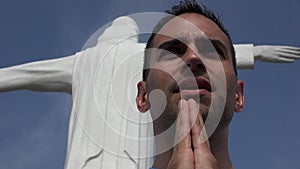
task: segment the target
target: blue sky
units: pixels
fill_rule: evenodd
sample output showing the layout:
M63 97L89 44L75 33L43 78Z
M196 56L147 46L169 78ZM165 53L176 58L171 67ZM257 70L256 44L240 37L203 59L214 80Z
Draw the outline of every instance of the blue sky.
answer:
M141 12L161 12L179 1L165 1L155 0L151 1L115 0L106 1L86 0L29 0L25 1L17 0L1 0L0 11L0 41L1 57L0 68L33 61L58 58L72 54L80 50L88 38L102 26L118 16ZM255 168L278 169L300 169L300 124L300 92L299 88L300 80L300 61L290 64L275 64L255 62L255 70L247 70L239 71L239 78L245 81L246 106L244 112L235 115L231 126L230 139L230 152L235 168L251 169ZM72 102L70 95L62 93L49 93L25 91L15 91L0 94L0 169L41 169L63 169L66 149L68 121ZM300 0L290 0L286 1L280 0L229 0L223 1L207 0L202 2L219 13L230 33L234 43L253 43L257 45L263 44L300 46Z

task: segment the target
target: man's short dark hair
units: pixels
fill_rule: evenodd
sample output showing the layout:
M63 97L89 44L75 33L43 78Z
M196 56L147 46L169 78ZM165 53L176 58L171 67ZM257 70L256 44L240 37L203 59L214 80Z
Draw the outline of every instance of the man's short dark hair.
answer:
M183 0L185 1L180 1L179 5L175 5L170 9L172 10L165 10L168 15L161 19L153 29L152 33L146 44L146 48L144 56L144 63L143 78L144 82L147 78L149 73L150 67L148 64L150 63L149 60L150 52L146 49L151 48L152 44L154 38L165 24L175 17L185 13L196 13L201 15L209 19L219 26L219 27L225 34L228 38L231 45L231 48L232 60L235 73L237 75L236 61L235 52L232 42L231 38L228 32L225 28L220 19L219 16L205 6L200 4L195 0Z

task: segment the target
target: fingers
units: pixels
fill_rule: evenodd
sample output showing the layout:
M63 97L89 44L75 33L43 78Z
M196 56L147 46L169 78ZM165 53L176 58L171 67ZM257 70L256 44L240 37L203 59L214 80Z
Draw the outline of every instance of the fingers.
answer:
M283 50L296 51L296 52L298 51L299 53L300 49L299 47L288 46L276 45L259 45L254 47L261 48L262 48L270 50L280 50L278 51Z
M174 147L173 151L179 151L193 147L191 146L191 142L190 129L191 129L189 111L189 106L187 101L182 99L179 103L179 113L177 119L176 125L175 140L174 144L180 143Z
M175 144L177 144L173 149L172 156L168 164L168 165L167 169L183 169L181 168L188 169L193 169L195 168L194 163L194 154L192 150L191 139L190 130L191 126L190 124L189 107L188 102L185 100L180 100L179 105L179 112L176 123L175 142Z
M201 112L199 112L199 106L194 99L189 99L188 101L184 100L180 100L179 107L179 113L176 124L175 143L180 143L175 146L173 150L176 151L180 151L182 150L191 148L203 150L210 150L210 148L208 138Z
M196 102L195 100L191 99L187 101L190 109L189 114L190 112L191 122L194 123L190 125L192 125L191 132L191 136L192 144L194 149L205 150L210 150L210 148L207 134L205 129L205 125L203 120L201 112L199 112L199 106Z
M283 52L279 52L278 55L281 57L292 59L299 59L300 57L300 52L298 56L298 54Z
M195 117L196 115L196 120L195 120L191 130L192 143L193 147L194 159L195 168L204 168L217 169L218 167L218 163L211 151L209 142L207 134L205 128L205 124L202 117L202 113L200 111L199 107L195 101L191 99L189 100L188 100L190 111L190 117Z
M295 61L295 59L293 58L289 58L285 56L287 55L282 56L284 55L279 55L279 57L275 59L277 60L274 62L285 63L291 63Z
M288 46L280 46L281 48L287 50L296 52L300 52L300 48L296 47Z
M176 128L176 139L182 139L179 144L174 147L172 157L168 165L168 168L186 168L184 169L193 168L218 168L216 159L212 153L210 147L207 135L205 130L204 123L201 112L199 112L199 106L195 100L191 99L187 101L185 100L181 100L179 106L180 111L177 119Z
M284 49L281 50L277 53L281 56L288 58L299 59L300 57L300 51L296 51Z

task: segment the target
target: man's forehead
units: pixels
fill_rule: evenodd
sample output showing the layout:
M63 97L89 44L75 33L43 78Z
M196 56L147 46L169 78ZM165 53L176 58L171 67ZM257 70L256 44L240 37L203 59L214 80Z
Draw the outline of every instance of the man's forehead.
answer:
M170 39L177 39L187 43L193 41L193 40L202 38L215 39L220 41L224 43L229 43L228 39L224 32L219 28L219 26L209 19L199 14L191 13L186 13L175 17L165 24L157 34L154 40L153 46L159 45L162 41Z

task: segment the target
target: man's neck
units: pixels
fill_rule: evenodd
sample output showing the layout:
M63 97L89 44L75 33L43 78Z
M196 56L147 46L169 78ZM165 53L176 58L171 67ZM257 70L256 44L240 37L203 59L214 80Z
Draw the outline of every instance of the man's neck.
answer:
M217 131L211 136L209 140L212 153L215 157L218 163L219 168L222 169L233 169L233 166L230 159L228 148L228 128L226 128L222 130L224 131ZM172 149L168 151L167 151L156 156L156 159L154 163L153 167L161 169L166 169L170 160L172 156ZM156 150L156 152L159 152L159 150Z
M219 168L222 169L233 169L233 166L231 162L228 147L228 140L229 128L227 127L220 130L222 130L223 131L218 130L210 137L209 142L210 140L210 145L211 151L215 157L218 163Z

